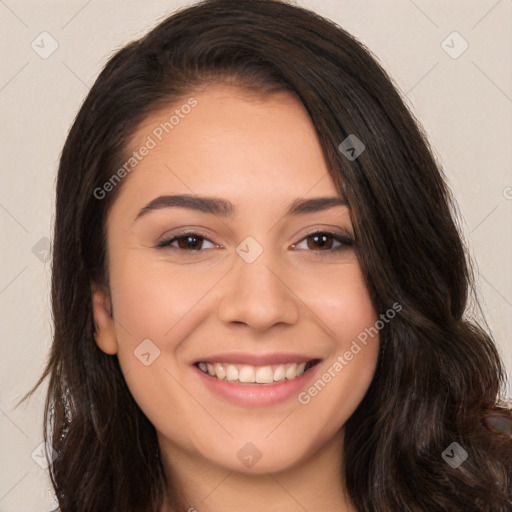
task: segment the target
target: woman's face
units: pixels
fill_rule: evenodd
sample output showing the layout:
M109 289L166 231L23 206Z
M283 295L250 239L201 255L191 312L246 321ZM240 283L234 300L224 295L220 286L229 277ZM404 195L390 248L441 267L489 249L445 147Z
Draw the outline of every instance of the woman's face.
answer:
M160 445L168 453L186 455L192 459L236 471L258 473L281 470L303 462L331 442L341 446L342 427L365 395L375 370L378 354L378 336L363 345L357 336L377 322L350 239L353 235L349 209L342 202L330 176L313 126L302 104L288 92L259 98L231 86L214 85L188 99L147 119L137 131L131 150L138 152L137 163L125 177L107 220L108 270L113 320L107 314L109 298L100 288L93 287L95 318L99 331L98 344L106 353L116 353L131 394L157 430ZM216 211L202 207L205 198L215 199Z

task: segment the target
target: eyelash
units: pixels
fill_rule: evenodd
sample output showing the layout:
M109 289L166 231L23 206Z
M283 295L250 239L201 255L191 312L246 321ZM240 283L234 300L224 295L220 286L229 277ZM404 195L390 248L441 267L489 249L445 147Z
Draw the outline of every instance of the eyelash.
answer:
M342 245L331 249L321 250L309 250L309 252L316 253L317 256L326 257L326 256L335 255L355 244L354 239L346 235L342 235L326 231L315 231L308 234L300 240L297 244L292 244L295 246L307 239L316 235L325 235L332 238ZM181 249L177 247L171 247L172 243L181 238L188 237L203 239L213 243L211 240L197 232L182 232L170 238L165 239L159 242L156 246L158 248L176 249L182 251L190 253L199 253L204 251L204 249L194 250Z

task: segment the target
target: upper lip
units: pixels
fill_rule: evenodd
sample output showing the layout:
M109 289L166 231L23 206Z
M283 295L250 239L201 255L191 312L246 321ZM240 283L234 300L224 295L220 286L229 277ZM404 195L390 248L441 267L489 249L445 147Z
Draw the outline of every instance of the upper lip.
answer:
M194 364L202 362L207 363L212 363L219 362L235 364L245 364L255 366L264 366L277 364L296 363L308 362L314 360L319 360L322 358L294 353L274 353L262 354L238 353L221 353L199 359Z

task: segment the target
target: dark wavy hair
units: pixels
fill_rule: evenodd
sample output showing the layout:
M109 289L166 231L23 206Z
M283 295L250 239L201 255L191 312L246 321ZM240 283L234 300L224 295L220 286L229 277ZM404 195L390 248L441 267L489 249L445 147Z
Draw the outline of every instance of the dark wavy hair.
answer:
M375 311L382 313L397 301L403 308L380 332L379 365L366 395L345 426L344 465L347 490L358 511L511 511L512 447L510 436L491 425L506 425L511 416L510 406L500 401L506 376L491 334L467 311L473 285L472 269L460 231L456 206L422 129L404 103L393 82L364 45L334 23L306 9L277 0L207 0L174 13L141 38L118 50L104 67L77 114L62 151L57 181L52 270L53 343L47 365L34 390L49 376L44 435L59 455L51 467L51 477L61 512L146 512L158 510L166 499L166 488L171 488L160 459L155 429L130 395L116 356L104 354L95 344L90 282L107 282L105 219L122 183L100 201L93 192L109 180L129 156L130 142L139 125L151 114L212 83L229 83L263 95L286 90L300 98L312 121L337 190L348 200L356 239L356 252ZM356 160L349 160L337 148L348 135L355 134L367 148ZM442 452L455 441L469 453L466 462L454 469L442 459Z

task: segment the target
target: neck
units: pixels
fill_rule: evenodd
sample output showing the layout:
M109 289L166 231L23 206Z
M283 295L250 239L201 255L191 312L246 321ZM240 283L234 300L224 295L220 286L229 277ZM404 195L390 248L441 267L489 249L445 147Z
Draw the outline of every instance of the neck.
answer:
M175 496L174 505L167 504L161 512L240 512L258 512L269 509L270 505L273 512L323 512L327 510L335 510L341 512L357 512L350 503L345 489L342 465L342 454L343 432L341 431L316 452L301 459L292 466L278 471L255 474L242 473L216 465L203 457L186 452L166 440L160 439L160 448L165 469L170 485L168 496Z

